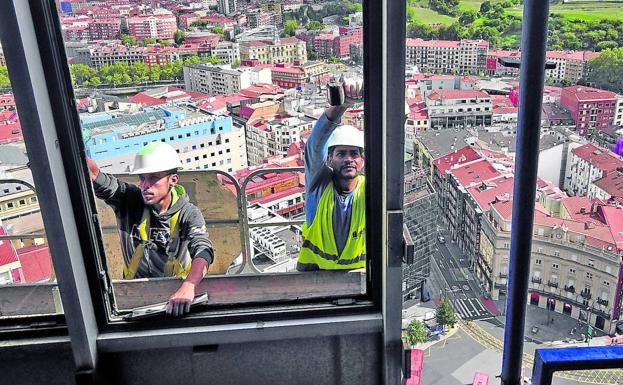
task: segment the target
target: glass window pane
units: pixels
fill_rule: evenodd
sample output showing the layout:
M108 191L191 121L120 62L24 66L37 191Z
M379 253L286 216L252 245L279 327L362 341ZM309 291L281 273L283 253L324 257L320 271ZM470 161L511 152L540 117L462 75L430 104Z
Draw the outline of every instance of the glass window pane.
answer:
M411 292L408 278L403 285L405 292L404 317L405 337L415 338L418 325L407 327L416 318L431 327L420 334L434 342L438 338L436 326L441 319L433 316L445 298L460 321L460 330L447 333L442 339L460 337L451 347L442 348L424 360L424 383L443 382L437 369L440 365L458 381L470 384L476 371L486 372L491 379L500 373L509 267L514 176L515 164L519 93L520 42L523 5L518 2L468 2L430 7L409 0L407 7L406 76L406 149L414 164L407 166L406 175L424 173L437 194L436 250L430 254L430 271L426 283ZM604 80L606 62L614 57L602 47L620 47L620 42L609 42L605 34L591 40L585 30L573 27L579 18L596 30L606 30L619 23L613 6L579 8L566 4L551 4L540 134L538 175L528 295L526 301L512 306L527 306L524 351L525 376L530 375L534 350L550 343L558 347L602 344L605 335L615 333L620 317L619 277L621 223L612 216L620 217L620 198L623 186L615 181L623 177L622 140L618 115L620 85ZM599 371L564 374L559 377L580 382L618 381L615 372L606 381ZM420 228L409 229L415 245L428 241L422 229L426 215L420 209L414 217ZM416 257L413 264L407 264L406 275L425 259ZM409 226L413 220L405 200L405 223ZM567 383L557 378L553 383ZM404 178L407 185L413 177Z
M12 78L8 72L1 47L0 48L0 187L0 254L0 318L55 314L63 312L41 213L32 174L28 166L29 155L26 150L21 124L11 85L17 86L17 80Z
M333 84L345 94L347 106L330 117L352 127L357 136L363 138L363 35L361 3L284 4L277 2L252 5L226 1L188 5L172 2L128 14L125 6L113 4L104 11L98 3L85 6L61 2L58 9L88 157L92 169L115 177L94 179L106 250L106 263L115 282L117 301L122 302L124 279L163 277L167 249L174 244L172 214L162 222L159 214L147 218L162 225L160 232L145 220L145 195L134 186L146 186L129 173L138 168L134 156L147 145L172 146L184 170L177 181L168 181L184 188L190 203L197 207L205 220L214 255L209 275L250 275L262 272L283 273L294 271L302 246L301 227L307 215L305 205L311 198L315 207L323 190L331 180L324 162L327 156L324 142L314 146L321 150L313 158L314 170L326 174L317 191L306 194L306 180L316 176L304 174L305 145L327 105L328 83ZM338 264L337 248L321 245L330 258L315 267L329 270L365 267L364 214L349 228L351 214L344 214L337 225L338 249L345 249L349 236L358 243L346 251ZM122 187L133 193L118 201L115 180L131 183ZM269 172L248 177L254 170L296 166L296 170ZM271 221L295 221L279 227L258 224L269 216ZM157 252L148 258L134 258L139 247ZM356 153L358 165L352 176L364 172L362 155ZM344 189L354 189L360 178L354 178ZM325 125L318 130L333 130L336 125ZM183 268L188 269L189 259L182 259ZM333 218L326 213L322 226ZM156 156L154 162L166 162L164 157ZM357 213L364 213L364 206L359 203ZM237 186L244 184L242 197ZM350 259L362 262L345 265ZM149 196L156 190L144 188ZM182 223L189 218L180 214ZM363 193L356 198L362 204Z

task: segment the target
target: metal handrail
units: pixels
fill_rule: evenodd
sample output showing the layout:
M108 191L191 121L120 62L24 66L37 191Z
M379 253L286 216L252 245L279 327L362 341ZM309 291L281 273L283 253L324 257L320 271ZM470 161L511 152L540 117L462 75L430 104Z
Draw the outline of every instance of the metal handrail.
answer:
M182 171L182 173L189 172L197 172L221 175L229 180L234 187L238 214L238 219L205 219L206 226L211 227L224 227L233 225L237 225L240 229L241 251L243 258L241 265L234 274L240 274L249 269L251 273L262 273L252 261L253 255L252 243L249 232L250 228L300 225L304 223L304 219L296 219L284 221L262 222L253 222L249 221L248 211L249 201L246 194L246 187L251 180L258 175L269 173L292 172L303 172L305 167L276 167L274 168L264 168L252 171L240 182L231 174L227 172L219 170L194 170ZM0 235L0 240L47 238L45 232L38 232L27 234ZM27 182L15 179L2 179L0 182L5 183L17 183L25 185L34 191L34 186ZM101 226L102 233L108 233L117 231L116 226Z

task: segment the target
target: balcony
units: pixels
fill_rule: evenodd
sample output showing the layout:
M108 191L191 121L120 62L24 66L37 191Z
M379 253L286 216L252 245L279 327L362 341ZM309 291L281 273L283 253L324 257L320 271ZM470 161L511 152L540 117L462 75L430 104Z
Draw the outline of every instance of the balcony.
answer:
M558 282L554 281L549 281L548 279L547 285L550 287L558 288Z
M600 305L604 306L608 306L609 302L609 301L605 299L597 298L596 302Z
M538 277L532 277L531 280L532 284L533 283L541 284L542 282L542 278Z
M571 293L575 293L575 289L573 285L567 286L566 284L564 287L564 290Z
M500 278L507 278L508 276L508 274L504 272L501 272L499 275Z
M592 298L592 294L589 292L583 290L580 294L581 297L585 299L590 300Z

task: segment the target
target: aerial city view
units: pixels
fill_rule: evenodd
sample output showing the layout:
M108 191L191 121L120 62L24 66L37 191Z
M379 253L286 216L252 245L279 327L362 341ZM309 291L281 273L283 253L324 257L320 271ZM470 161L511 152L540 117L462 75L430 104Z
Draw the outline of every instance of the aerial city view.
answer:
M326 147L355 146L360 150L343 156L358 158L342 169L329 153L328 168L363 182L364 162L363 136L366 107L364 76L364 5L361 0L55 0L88 166L97 200L107 271L115 282L152 276L151 268L165 270L171 266L149 266L147 273L126 249L125 234L113 186L138 183L138 153L147 159L154 147L174 158L173 165L144 172L184 170L168 178L191 209L204 215L195 227L210 235L188 247L207 262L197 277L305 271L313 258L305 256L315 214L322 212L324 194L314 189L318 181L310 161L319 159L324 167ZM515 163L520 87L522 0L406 0L406 52L404 74L404 227L415 247L402 265L402 341L412 348L422 376L409 379L411 384L472 384L479 375L493 383L502 366L515 170L522 166ZM529 383L536 348L623 345L623 1L551 0L539 142L539 158L524 344L524 383ZM57 282L43 220L24 138L5 56L0 45L0 237L0 287ZM554 384L623 384L623 369L560 372ZM322 142L321 128L337 123L353 129L345 138ZM24 315L25 307L13 311L0 303L0 317ZM195 256L191 266L178 266L192 277L196 263ZM119 307L132 307L132 299L120 299ZM338 86L343 99L327 97ZM171 298L172 305L184 289L184 283ZM349 270L365 267L364 263L348 265ZM174 232L177 215L166 231Z

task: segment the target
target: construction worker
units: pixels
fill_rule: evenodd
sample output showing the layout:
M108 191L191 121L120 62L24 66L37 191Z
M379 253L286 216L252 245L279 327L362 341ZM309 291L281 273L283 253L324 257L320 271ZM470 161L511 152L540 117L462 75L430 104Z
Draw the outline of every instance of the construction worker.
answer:
M342 86L334 85L329 87L331 105L320 118L315 125L305 147L306 209L306 220L303 226L303 242L297 264L297 271L331 270L364 268L366 263L365 204L365 177L361 175L364 165L363 149L364 145L363 133L355 127L338 123L346 109Z
M178 185L179 178L178 171L182 169L178 154L170 145L160 142L152 142L140 149L135 157L132 174L138 175L139 182L138 186L124 182L111 175L101 172L95 161L87 157L87 163L96 196L106 202L115 212L120 232L122 249L124 258L124 279L152 277L174 277L185 278L177 291L171 296L166 309L168 314L175 316L188 312L195 293L195 287L207 273L209 266L213 260L213 248L205 226L205 221L199 209L190 202L183 186Z

